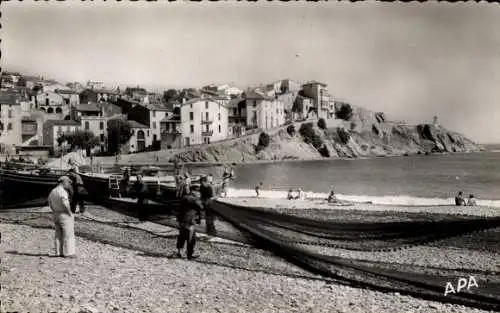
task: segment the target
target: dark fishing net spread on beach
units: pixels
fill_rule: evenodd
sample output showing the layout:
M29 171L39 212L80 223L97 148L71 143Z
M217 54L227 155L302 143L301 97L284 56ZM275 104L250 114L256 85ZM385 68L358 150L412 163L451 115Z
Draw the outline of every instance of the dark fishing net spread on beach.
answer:
M210 235L254 245L259 248L267 250L304 269L352 286L388 292L395 292L435 301L445 302L492 310L500 309L500 274L492 272L478 272L474 274L480 287L457 293L445 295L446 282L455 282L462 277L469 277L470 269L455 269L423 268L422 266L366 261L332 255L331 249L373 252L391 251L448 239L500 227L500 217L485 218L455 215L433 214L409 215L405 218L401 215L383 220L379 218L360 217L356 220L355 213L324 218L320 216L308 217L296 215L291 212L284 213L268 208L253 208L235 205L220 201L213 201L208 208L211 212L207 217L216 216L217 221L212 221L216 231ZM156 223L176 227L175 214L179 206L179 200L166 200L150 201L140 206L136 201L110 198L97 193L98 189L86 195L86 200L130 216L138 217L141 210L147 210L147 218ZM50 183L50 178L27 184L20 179L3 190L1 205L3 209L40 206L47 205L47 194L56 182ZM205 228L198 226L197 231L205 232ZM25 192L28 187L32 188L34 192Z

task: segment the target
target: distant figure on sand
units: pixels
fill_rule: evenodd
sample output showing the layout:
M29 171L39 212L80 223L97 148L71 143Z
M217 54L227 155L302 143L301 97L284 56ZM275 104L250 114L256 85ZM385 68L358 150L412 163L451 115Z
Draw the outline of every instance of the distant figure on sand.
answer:
M458 194L455 198L455 202L456 206L465 206L466 204L465 200L463 196L463 192L461 191L460 190Z
M290 200L296 199L296 198L293 193L293 190L290 188L288 192L287 199Z
M53 214L53 219L55 226L55 250L56 256L69 257L76 257L75 237L74 230L74 216L71 207L69 195L68 191L71 187L72 181L68 176L63 176L58 179L59 183L50 193L48 197L48 202Z
M327 198L328 203L339 203L339 201L336 197L334 191L335 190L331 190L330 195L329 193L328 200Z
M194 255L194 250L196 242L195 224L201 224L201 215L202 205L201 201L192 194L190 189L186 188L183 192L183 196L181 199L181 205L177 217L177 221L179 224L179 233L177 241L177 257L182 257L182 251L187 240L187 259L193 259L198 257Z
M477 204L476 199L475 199L473 194L470 194L469 197L467 205L470 206L476 206Z
M229 186L229 184L234 175L234 173L232 169L230 168L226 168L222 177L223 181L222 186L222 190L221 195L222 197L226 197L227 195L227 190Z
M255 187L256 195L258 198L260 195L260 189L262 188L263 184L263 182L261 182Z

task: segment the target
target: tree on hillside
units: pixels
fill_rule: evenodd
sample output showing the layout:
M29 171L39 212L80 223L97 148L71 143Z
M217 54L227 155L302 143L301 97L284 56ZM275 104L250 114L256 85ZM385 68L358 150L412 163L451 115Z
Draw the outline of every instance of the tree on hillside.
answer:
M72 150L76 148L82 149L86 150L87 154L90 154L90 149L95 148L93 147L99 146L100 142L99 137L95 136L93 132L86 130L78 130L68 133L64 133L60 135L57 139L58 145L61 146L66 142Z
M122 145L129 141L132 135L132 129L130 124L126 120L118 119L112 119L108 121L107 130L107 136L108 140L107 145L107 149L108 153L112 154L116 154L120 152L121 145Z
M325 130L327 127L326 122L324 118L320 118L317 123L317 126L321 129Z
M16 84L17 86L22 87L26 87L26 79L24 77L20 76Z
M176 100L179 95L179 92L175 89L170 89L166 91L164 91L163 96L164 102L166 103L173 100Z
M347 103L342 103L341 105L335 113L336 117L339 119L345 120L348 121L352 117L353 111L351 105Z

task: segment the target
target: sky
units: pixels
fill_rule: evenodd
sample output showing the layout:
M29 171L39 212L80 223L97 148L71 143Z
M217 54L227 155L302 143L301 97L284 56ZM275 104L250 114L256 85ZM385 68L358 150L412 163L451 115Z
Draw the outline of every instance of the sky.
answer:
M115 2L11 2L2 3L1 34L2 68L43 75L65 82L95 80L104 82L109 87L120 85L139 85L147 87L199 87L212 83L232 83L241 87L288 78L302 82L314 79L325 82L333 96L371 110L385 112L389 118L413 123L430 122L436 114L442 126L459 132L480 143L500 143L500 22L500 6L486 4L416 3L412 4L378 3L269 2L265 3L227 2L188 3L184 1L139 3Z

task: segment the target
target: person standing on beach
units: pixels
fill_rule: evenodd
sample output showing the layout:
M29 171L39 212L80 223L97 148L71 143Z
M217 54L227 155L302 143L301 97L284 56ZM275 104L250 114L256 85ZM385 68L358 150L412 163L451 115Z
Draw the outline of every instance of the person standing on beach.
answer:
M465 206L466 204L465 200L463 196L463 192L461 191L460 190L458 194L455 198L455 205L458 206Z
M470 194L469 197L467 204L469 206L476 206L477 204L476 200L473 194Z
M138 174L136 176L136 181L133 186L134 195L137 199L138 208L139 212L138 213L138 217L140 221L146 221L148 217L147 207L145 206L146 196L148 191L147 187L142 178L142 175Z
M55 227L55 251L57 256L72 258L76 257L76 253L74 229L74 216L71 207L68 190L71 188L72 180L67 176L63 176L58 179L59 183L50 193L48 197L48 202L53 214L53 219Z
M199 257L194 255L196 240L195 224L201 224L201 216L202 204L200 200L192 194L191 190L187 186L181 199L180 208L176 218L179 225L179 233L176 246L177 248L177 257L182 257L182 251L187 240L187 257L189 260Z
M215 216L210 208L210 204L213 199L215 195L214 189L212 184L213 182L213 175L208 175L201 178L200 191L200 198L202 203L205 210L205 215L206 231L207 235L214 236L216 235L216 231L214 222L215 220Z
M69 170L67 176L72 180L70 195L71 212L76 213L78 205L79 212L83 214L85 212L84 197L87 192L84 186L81 176L77 173L77 169L78 168L74 167Z
M234 171L230 168L226 168L222 177L223 181L222 186L222 190L221 195L222 197L226 197L230 181L233 177L234 175Z
M262 188L263 184L263 182L261 182L255 187L256 195L258 198L260 195L260 189Z

